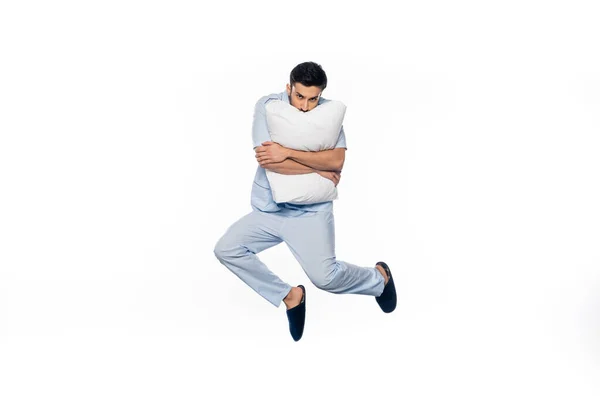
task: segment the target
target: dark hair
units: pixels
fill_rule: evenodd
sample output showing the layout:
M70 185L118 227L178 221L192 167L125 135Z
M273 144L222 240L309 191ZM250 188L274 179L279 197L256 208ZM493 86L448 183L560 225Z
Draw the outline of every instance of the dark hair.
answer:
M325 72L320 65L314 62L304 62L298 65L290 72L290 86L292 86L298 82L305 86L317 86L324 90L327 85L327 77Z

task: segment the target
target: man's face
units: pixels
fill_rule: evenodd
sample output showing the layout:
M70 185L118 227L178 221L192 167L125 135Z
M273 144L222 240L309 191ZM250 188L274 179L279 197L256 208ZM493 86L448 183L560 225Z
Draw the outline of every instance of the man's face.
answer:
M292 86L288 83L286 87L289 98L290 96L290 101L291 105L304 112L309 111L316 107L318 103L319 97L322 91L318 86L305 86L298 82L297 82Z

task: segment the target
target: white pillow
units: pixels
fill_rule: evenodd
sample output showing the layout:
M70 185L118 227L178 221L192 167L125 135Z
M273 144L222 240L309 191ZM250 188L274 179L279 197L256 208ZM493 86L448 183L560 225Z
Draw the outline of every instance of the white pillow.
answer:
M310 111L303 112L286 102L278 100L273 100L266 104L266 114L268 127L272 141L292 149L304 151L320 151L334 148L338 140L346 110L346 106L338 101L330 100L319 105ZM337 189L332 181L315 173L296 175L287 175L265 170L275 203L310 204L336 200L338 196Z

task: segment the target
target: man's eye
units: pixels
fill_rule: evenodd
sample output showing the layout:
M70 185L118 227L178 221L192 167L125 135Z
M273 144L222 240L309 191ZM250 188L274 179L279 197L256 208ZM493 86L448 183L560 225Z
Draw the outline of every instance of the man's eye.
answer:
M313 102L317 101L317 98L314 98L310 99L311 102Z

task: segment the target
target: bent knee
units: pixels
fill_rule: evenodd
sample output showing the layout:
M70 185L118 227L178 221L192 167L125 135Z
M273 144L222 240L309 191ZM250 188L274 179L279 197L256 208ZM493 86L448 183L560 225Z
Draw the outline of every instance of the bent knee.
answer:
M228 257L232 252L232 248L233 246L227 244L227 243L222 237L216 244L213 251L217 259L222 260Z
M334 290L337 286L336 273L336 264L325 266L322 270L323 273L316 275L310 277L311 281L317 288L328 291Z
M219 240L215 246L213 251L217 259L222 260L234 257L239 257L244 255L248 251L245 247L241 245L230 241L224 237Z

